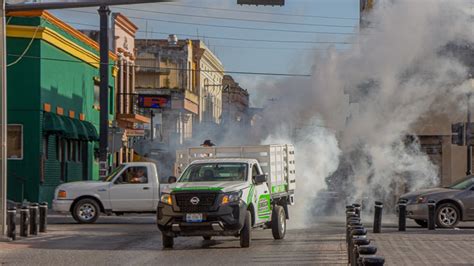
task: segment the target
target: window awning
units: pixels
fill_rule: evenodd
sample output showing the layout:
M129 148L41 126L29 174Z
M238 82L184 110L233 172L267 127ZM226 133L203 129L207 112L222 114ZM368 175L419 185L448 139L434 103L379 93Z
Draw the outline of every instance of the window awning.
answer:
M77 119L72 119L72 121L75 126L77 130L78 139L83 140L89 140L89 134L87 129L85 125L83 124L86 123Z
M74 139L79 139L77 129L71 118L63 116L60 116L65 126L66 131L65 129L64 136L65 138Z
M43 125L43 129L46 133L53 134L57 134L62 135L66 131L64 123L60 116L53 113L47 112L44 113Z
M86 128L88 133L88 140L93 141L99 141L99 135L95 127L92 123L86 121L82 121L82 122Z
M46 134L53 134L60 135L66 138L71 139L81 140L88 141L99 141L99 136L96 129L94 125L89 122L85 121L81 121L77 119L73 119L66 116L62 116L49 112L45 112L44 114L43 129Z

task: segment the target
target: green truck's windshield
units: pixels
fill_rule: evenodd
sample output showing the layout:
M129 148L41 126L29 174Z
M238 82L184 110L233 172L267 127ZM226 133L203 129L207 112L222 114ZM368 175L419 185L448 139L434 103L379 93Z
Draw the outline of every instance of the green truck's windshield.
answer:
M188 167L181 177L178 182L208 182L231 181L246 181L247 177L248 165L245 163L206 163L202 164L198 164L192 165Z

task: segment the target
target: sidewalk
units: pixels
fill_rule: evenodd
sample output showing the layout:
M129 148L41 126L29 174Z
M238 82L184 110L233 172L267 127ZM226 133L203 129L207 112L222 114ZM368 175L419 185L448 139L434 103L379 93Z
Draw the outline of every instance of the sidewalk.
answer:
M376 245L378 249L377 255L385 257L386 265L474 265L474 223L461 223L459 227L454 229L439 229L432 231L416 226L412 221L407 221L408 226L406 232L399 232L397 224L392 223L384 224L381 234L373 234L371 226L367 228L369 232L368 237L372 242L371 244Z

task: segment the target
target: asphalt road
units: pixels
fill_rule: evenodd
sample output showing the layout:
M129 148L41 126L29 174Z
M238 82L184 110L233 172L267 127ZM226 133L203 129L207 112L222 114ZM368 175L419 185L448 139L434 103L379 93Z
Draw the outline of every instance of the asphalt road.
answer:
M174 250L162 250L161 235L154 222L154 216L130 216L118 217L101 217L97 224L89 225L76 225L71 218L59 217L52 217L48 233L8 243L0 242L0 264L11 265L155 265L241 265L308 264L333 265L346 264L343 227L339 224L326 224L316 225L309 229L297 229L289 230L284 240L274 240L270 230L256 230L252 232L252 238L251 247L246 249L240 248L238 239L231 237L219 237L209 241L204 241L201 237L176 238Z

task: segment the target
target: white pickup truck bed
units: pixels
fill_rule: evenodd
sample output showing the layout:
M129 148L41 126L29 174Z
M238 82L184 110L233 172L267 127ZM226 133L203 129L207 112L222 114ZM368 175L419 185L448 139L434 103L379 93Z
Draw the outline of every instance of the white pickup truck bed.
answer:
M183 150L178 150L176 158L175 171L176 176L179 176L189 163L195 160L223 158L241 158L256 159L259 163L263 171L269 175L268 184L270 188L272 197L277 197L281 195L293 194L296 187L295 154L293 145L288 145L267 145L249 146L227 147L196 147Z

